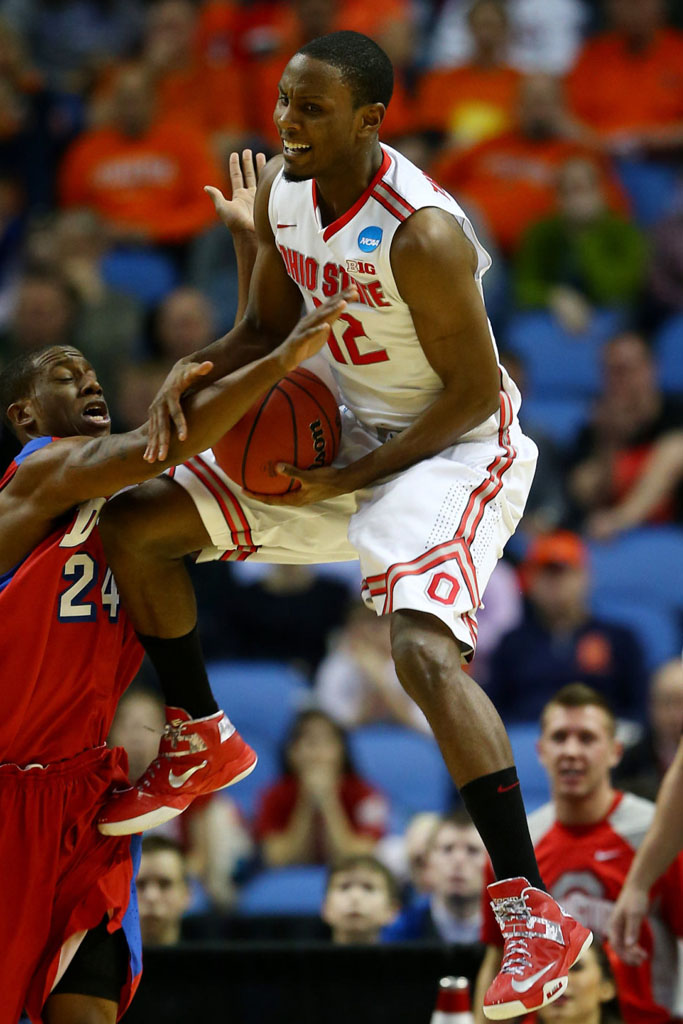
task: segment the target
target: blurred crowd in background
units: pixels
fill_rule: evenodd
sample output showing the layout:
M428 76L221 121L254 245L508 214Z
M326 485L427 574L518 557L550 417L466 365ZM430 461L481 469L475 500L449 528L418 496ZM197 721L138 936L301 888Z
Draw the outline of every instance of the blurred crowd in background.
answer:
M266 0L0 0L0 366L17 353L54 343L75 343L97 367L117 430L138 426L170 364L230 329L238 287L233 247L202 187L227 185L227 155L246 146L272 155L279 148L272 117L279 76L290 55L307 40L342 27L362 31L380 42L395 64L396 86L380 138L409 156L462 203L494 261L483 288L502 359L523 392L522 424L540 446L539 468L524 520L487 590L473 674L490 692L512 732L530 810L548 797L532 748L539 714L554 692L569 683L586 682L610 700L626 747L621 778L636 792L653 799L683 727L683 678L679 658L683 635L683 8L663 0ZM171 864L175 842L194 888L177 905L226 913L259 873L353 857L372 876L374 852L396 873L400 888L382 884L376 919L382 923L426 855L443 841L435 819L457 806L425 721L400 688L389 654L388 624L360 606L358 566L252 566L247 562L202 566L194 571L205 651L226 710L262 758L252 782L191 808L153 855ZM154 753L163 718L152 678L144 674L121 706L113 739L127 746L134 776ZM7 430L0 437L3 469L17 449ZM453 833L464 830L478 858L478 839L456 818ZM424 784L402 800L416 771Z

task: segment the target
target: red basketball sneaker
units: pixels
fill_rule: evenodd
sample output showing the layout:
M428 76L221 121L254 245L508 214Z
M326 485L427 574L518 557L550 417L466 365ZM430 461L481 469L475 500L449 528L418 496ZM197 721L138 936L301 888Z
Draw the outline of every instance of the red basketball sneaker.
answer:
M501 881L488 886L491 904L504 937L504 948L501 968L484 997L483 1010L487 1018L497 1020L513 1018L543 1007L563 994L567 986L569 969L589 947L593 938L592 932L577 922L547 893L531 886L525 878L518 877Z
M182 813L195 797L227 787L239 781L253 770L257 762L257 755L244 741L221 710L201 719L192 719L183 709L166 707L167 724L160 742L158 757L150 764L135 785L113 794L98 818L98 830L105 835L127 835L153 828Z

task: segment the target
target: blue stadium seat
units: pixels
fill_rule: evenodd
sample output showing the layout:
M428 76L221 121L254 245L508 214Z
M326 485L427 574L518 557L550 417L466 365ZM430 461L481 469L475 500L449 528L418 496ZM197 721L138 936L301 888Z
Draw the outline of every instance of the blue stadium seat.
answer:
M508 734L512 747L525 805L529 814L550 799L550 792L547 776L543 767L539 762L536 750L536 745L539 735L538 723L519 723L508 726Z
M603 343L617 332L622 319L618 311L600 310L595 313L586 332L581 335L573 335L564 330L552 315L546 312L519 313L511 318L507 334L507 346L522 358L528 380L528 393L545 398L589 398L598 391L600 383L600 355Z
M589 401L583 398L560 398L548 399L531 397L524 399L521 409L521 422L525 431L533 438L535 429L560 446L566 448L574 442L579 431L588 418L589 412Z
M620 597L612 594L597 593L592 602L592 610L601 617L629 627L640 640L648 669L653 670L662 663L679 655L683 646L683 632L681 618L676 612L665 606L649 604L642 601Z
M590 547L593 587L593 600L602 602L612 597L636 601L673 610L683 610L683 529L661 526L633 530L607 543L592 543Z
M683 392L683 313L669 318L659 330L655 339L660 384L665 391L678 392Z
M351 750L359 773L389 797L392 812L390 832L401 828L413 814L424 810L441 811L445 810L452 795L452 785L436 742L433 738L399 725L380 724L364 726L353 731L350 736Z
M284 868L270 869L264 871L246 883L242 889L238 901L237 912L242 915L281 914L294 915L310 915L319 914L323 899L327 872L323 866L293 866Z
M615 163L617 175L629 198L634 218L641 226L648 227L666 214L671 207L675 198L677 189L677 170L674 163L668 164L626 157L616 159Z
M216 700L236 726L246 736L263 736L277 744L281 743L292 721L300 710L310 701L310 690L302 676L286 664L277 662L235 661L212 661L208 667L208 674Z
M177 273L170 259L162 253L150 248L115 248L105 256L102 265L102 273L105 281L112 288L138 299L144 306L149 307L156 305L179 283Z
M254 749L258 757L257 765L249 775L224 791L235 802L247 822L252 823L257 813L262 792L281 776L280 755L278 747L261 734L247 728L239 731L243 737Z

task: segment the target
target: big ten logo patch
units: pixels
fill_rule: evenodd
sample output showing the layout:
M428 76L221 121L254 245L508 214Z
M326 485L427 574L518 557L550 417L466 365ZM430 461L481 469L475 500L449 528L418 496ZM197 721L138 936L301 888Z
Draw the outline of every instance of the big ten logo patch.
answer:
M453 605L460 589L460 584L457 579L445 572L438 572L433 574L426 589L427 596L432 600L447 606Z

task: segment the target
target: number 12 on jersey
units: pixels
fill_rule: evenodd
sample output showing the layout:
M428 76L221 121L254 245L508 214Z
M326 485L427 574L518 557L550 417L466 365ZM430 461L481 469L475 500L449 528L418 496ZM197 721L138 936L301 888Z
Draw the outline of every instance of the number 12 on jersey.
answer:
M335 360L340 363L346 363L350 362L354 365L365 365L388 361L389 356L386 350L382 348L373 349L364 353L360 352L356 340L362 337L368 340L362 323L356 318L349 314L344 313L340 315L337 322L343 322L347 325L342 334L341 339L348 353L348 360L343 353L334 331L335 323L331 327L328 338L328 345ZM322 306L322 302L312 295L313 301L316 307Z

